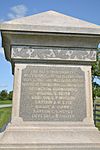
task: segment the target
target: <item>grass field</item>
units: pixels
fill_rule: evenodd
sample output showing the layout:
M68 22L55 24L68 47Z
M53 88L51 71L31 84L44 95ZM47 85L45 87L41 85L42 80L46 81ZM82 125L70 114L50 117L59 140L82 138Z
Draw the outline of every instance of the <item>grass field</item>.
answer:
M100 123L96 123L96 127L100 130Z
M96 122L96 126L100 131L100 122ZM99 98L95 100L95 103L100 104L100 98ZM95 113L100 115L100 111L95 111L97 112ZM100 106L95 107L100 110ZM96 118L100 120L100 117L96 117Z
M11 108L0 108L0 128L2 128L5 123L7 123L11 115Z
M10 100L0 100L0 105L5 104L12 104L12 101Z
M11 109L13 108L10 107L8 108L0 108L0 128L2 128L4 124L6 124L9 120L9 119L11 116ZM12 104L12 101L10 100L1 100L0 98L0 105L8 104Z

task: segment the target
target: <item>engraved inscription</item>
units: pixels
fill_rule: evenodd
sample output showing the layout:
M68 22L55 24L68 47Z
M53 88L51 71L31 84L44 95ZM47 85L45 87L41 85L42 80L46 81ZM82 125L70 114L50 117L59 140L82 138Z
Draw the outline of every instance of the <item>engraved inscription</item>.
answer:
M85 75L83 71L82 71L80 67L68 67L64 65L60 66L48 65L41 66L37 65L38 66L28 66L24 69L22 71L21 95L20 102L20 117L22 117L24 121L82 121L86 116L86 107L85 86Z

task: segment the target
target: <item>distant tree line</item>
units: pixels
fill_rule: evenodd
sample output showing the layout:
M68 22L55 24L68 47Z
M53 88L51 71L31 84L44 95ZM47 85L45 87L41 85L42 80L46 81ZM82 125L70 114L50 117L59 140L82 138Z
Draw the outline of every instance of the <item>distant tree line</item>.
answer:
M0 100L12 100L13 92L14 91L7 92L7 90L2 90L0 93Z

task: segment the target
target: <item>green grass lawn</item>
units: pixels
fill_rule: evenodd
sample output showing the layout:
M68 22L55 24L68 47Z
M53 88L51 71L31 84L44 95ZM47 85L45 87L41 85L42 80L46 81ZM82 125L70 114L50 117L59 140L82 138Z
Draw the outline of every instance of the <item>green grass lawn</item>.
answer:
M5 123L7 123L11 115L11 109L13 108L0 108L0 128L2 128Z
M100 123L96 123L96 127L100 130Z
M0 128L2 128L5 123L7 123L11 115L11 109L13 108L10 107L8 108L0 108ZM1 100L0 98L0 105L8 104L12 104L12 101L10 100Z
M5 104L12 104L12 100L0 100L0 105Z
M100 122L96 122L96 126L100 131ZM100 114L100 112L96 112L96 114ZM100 117L96 117L96 118L100 120Z
M96 126L100 131L100 122L96 122ZM97 98L95 101L95 102L100 104L100 98ZM96 111L96 114L100 114L100 111ZM98 109L100 109L100 106L95 107ZM100 120L100 117L96 117L96 118Z

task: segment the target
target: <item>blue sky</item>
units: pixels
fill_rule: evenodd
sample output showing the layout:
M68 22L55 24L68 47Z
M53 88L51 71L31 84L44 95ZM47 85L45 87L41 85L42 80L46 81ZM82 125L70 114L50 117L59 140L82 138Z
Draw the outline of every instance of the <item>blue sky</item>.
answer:
M1 22L13 19L38 13L45 11L52 10L54 10L62 13L68 15L84 20L100 25L100 0L14 0L1 0L0 7L0 22ZM13 86L13 77L10 63L6 61L1 47L1 35L0 37L0 91L3 89L5 89L9 91L12 90Z

